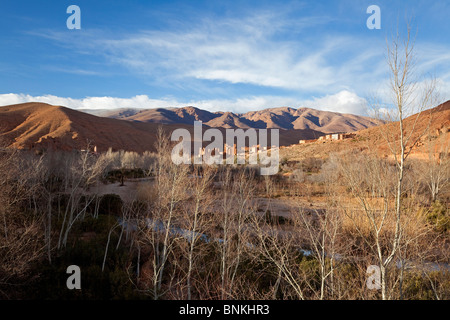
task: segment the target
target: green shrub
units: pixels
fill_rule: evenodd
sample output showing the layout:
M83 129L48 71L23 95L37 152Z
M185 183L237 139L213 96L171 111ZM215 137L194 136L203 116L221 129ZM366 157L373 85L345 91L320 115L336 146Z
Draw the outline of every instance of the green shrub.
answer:
M99 215L98 219L89 216L74 225L73 232L67 247L63 248L52 260L51 264L44 260L34 267L34 274L39 275L30 281L30 285L24 288L24 296L31 299L70 300L99 300L122 299L137 299L146 298L137 292L129 277L135 276L132 272L128 275L127 268L131 262L135 260L135 256L130 251L128 247L121 245L116 249L119 237L119 228L111 234L109 247L104 270L102 270L103 261L109 232L116 222L116 218L109 215ZM76 265L80 267L81 273L81 290L68 290L65 282L69 276L66 272L68 265ZM81 235L86 232L94 232L96 237L89 239L81 239Z
M427 215L427 219L430 224L439 232L444 233L448 232L450 229L450 214L447 209L446 206L439 201L435 201L432 205Z
M94 232L100 234L104 233L107 234L117 221L116 218L109 215L100 214L97 219L91 216L88 216L84 219L74 226L74 231L79 233L88 232Z

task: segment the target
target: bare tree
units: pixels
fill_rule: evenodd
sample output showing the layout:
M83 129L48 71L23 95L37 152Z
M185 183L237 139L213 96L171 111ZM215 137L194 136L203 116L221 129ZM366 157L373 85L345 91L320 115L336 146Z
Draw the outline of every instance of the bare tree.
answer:
M394 229L389 241L389 249L384 253L380 243L376 243L378 263L381 273L381 294L383 299L387 299L387 269L399 253L401 241L404 234L402 223L405 213L403 209L405 169L407 159L429 126L418 126L428 114L423 111L432 107L436 102L436 84L434 80L426 81L419 78L415 70L414 41L411 34L411 29L409 24L404 39L398 30L392 41L387 46L387 62L390 70L389 95L390 101L386 103L374 103L372 108L383 112L386 120L397 121L380 127L380 131L386 142L395 164L395 174L394 211ZM375 215L371 213L370 218L375 235L380 234L386 221L385 217L389 210L387 201L385 201L384 213L377 225ZM366 203L362 204L366 209ZM428 123L432 119L429 117ZM404 120L409 117L408 121Z
M418 168L422 173L422 179L428 188L431 195L431 202L437 201L439 194L449 186L450 182L450 140L449 133L446 132L433 139L431 135L429 137L430 141L428 141L427 150L428 159L420 163L420 167Z
M158 131L157 144L157 160L154 171L156 176L154 185L155 195L153 203L149 203L149 208L148 215L140 218L140 238L143 245L150 245L151 249L152 268L153 270L152 285L153 297L155 300L160 298L162 294L162 283L169 257L173 250L174 242L178 236L174 231L176 219L180 214L179 203L187 198L186 188L189 184L188 175L188 165L177 165L172 162L171 155L171 147L169 138L160 127Z
M66 245L69 233L72 227L77 220L85 217L87 210L90 205L97 197L96 192L90 192L90 188L98 184L101 177L103 177L108 164L108 159L104 157L98 157L89 151L89 144L87 150L83 151L77 151L69 154L65 154L64 163L64 171L63 175L64 191L68 196L58 241L58 249Z
M216 212L217 217L215 219L217 227L221 230L220 235L219 247L220 253L220 292L222 300L232 298L234 290L235 282L238 276L238 271L248 247L249 231L247 227L247 223L255 211L253 199L256 187L255 184L254 173L241 169L235 172L228 167L220 174L221 186L220 194L221 196L219 208Z
M298 214L294 216L294 220L297 219L301 220L296 222L297 225L299 222L306 235L307 241L311 249L312 255L318 260L320 271L320 290L319 299L323 300L326 296L331 297L333 296L333 278L335 270L336 259L340 256L337 250L338 242L338 238L340 230L340 220L337 211L330 208L321 213L315 212L315 215L308 215L301 207Z
M298 267L298 259L301 254L300 248L301 242L300 233L293 231L284 231L276 224L271 224L263 217L254 215L253 224L253 233L255 237L254 244L256 250L254 252L256 259L268 262L275 267L277 279L272 293L274 300L278 291L283 291L285 298L291 298L303 300L306 299L306 292L307 286L303 279L308 278ZM281 280L284 280L288 285L286 289L280 287Z
M36 190L36 186L33 175L36 173L21 157L20 151L11 149L0 148L0 217L2 225L0 236L0 287L4 288L23 277L27 277L27 271L31 269L31 264L42 258L45 246L43 237L42 224L42 220L40 216L31 212L27 212L27 200ZM8 299L8 293L0 289L0 294Z
M182 219L181 227L186 230L187 250L187 257L188 265L186 274L187 292L187 299L192 300L192 277L201 255L198 251L199 244L203 242L210 241L205 233L211 228L212 220L211 213L214 200L211 191L212 182L214 177L214 173L212 167L204 167L202 168L196 167L193 172L189 182L191 187L189 191L191 197L188 202L184 206L184 211L185 215Z

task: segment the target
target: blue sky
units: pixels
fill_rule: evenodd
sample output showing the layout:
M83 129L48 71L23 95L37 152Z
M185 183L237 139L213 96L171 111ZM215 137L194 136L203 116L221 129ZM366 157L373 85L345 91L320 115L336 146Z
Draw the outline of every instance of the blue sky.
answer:
M193 105L204 109L240 112L283 106L297 107L304 106L326 110L364 114L364 102L366 97L381 89L387 78L387 69L384 57L387 36L399 25L403 28L407 17L414 17L413 26L417 31L416 49L419 72L433 75L439 78L443 99L450 99L450 1L440 0L432 2L415 0L401 1L350 0L334 1L183 1L20 1L1 0L0 8L0 105L30 101L41 101L76 108L107 108L130 107L145 108ZM70 30L66 28L67 6L77 4L81 10L81 30ZM366 27L367 7L374 4L381 8L381 30L370 30Z

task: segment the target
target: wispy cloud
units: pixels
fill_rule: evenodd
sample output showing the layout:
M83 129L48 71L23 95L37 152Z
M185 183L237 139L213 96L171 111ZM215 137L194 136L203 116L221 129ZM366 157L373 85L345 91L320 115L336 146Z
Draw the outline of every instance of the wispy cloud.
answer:
M103 72L93 70L76 68L66 68L54 66L43 66L44 69L49 71L65 73L72 74L80 75L97 76L104 76L107 75Z
M308 33L311 28L332 22L333 17L313 16L290 19L281 12L276 13L263 11L240 18L222 18L218 20L202 19L196 23L179 24L176 29L154 30L146 30L129 34L109 35L97 30L88 31L83 37L76 35L68 37L67 34L52 32L41 33L45 38L63 45L69 45L81 52L102 55L110 62L127 67L131 72L162 81L175 82L202 80L235 84L246 84L292 91L323 93L337 92L344 89L362 87L373 74L373 70L367 70L368 63L382 59L383 50L377 50L376 44L364 40L342 35L338 36L323 35L319 38Z
M298 41L276 40L248 26L247 21L236 21L234 24L230 22L224 24L233 26L224 30L224 25L214 24L210 26L178 33L159 31L146 32L141 34L128 36L123 39L103 40L102 45L106 52L114 61L124 64L136 72L152 75L157 74L165 78L180 77L185 80L194 79L221 81L237 84L239 83L290 90L298 90L308 92L328 92L359 85L374 72L364 69L370 59L382 57L382 51L372 50L367 45L365 50L354 50L365 46L358 40L343 36L333 38L327 37L315 41L308 39ZM333 64L329 61L337 56L341 57L339 64ZM361 71L356 74L351 70Z

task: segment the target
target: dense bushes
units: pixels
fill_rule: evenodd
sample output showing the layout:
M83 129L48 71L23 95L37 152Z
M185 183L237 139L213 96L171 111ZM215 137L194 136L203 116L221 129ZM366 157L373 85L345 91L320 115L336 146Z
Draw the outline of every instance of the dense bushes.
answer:
M24 178L25 183L35 183L33 192L8 207L11 226L18 226L12 234L21 236L23 222L34 222L33 235L38 235L35 250L30 250L29 241L23 251L15 250L22 256L30 256L30 252L39 252L39 257L29 261L20 278L8 278L16 287L5 286L9 298L82 299L178 299L187 297L188 279L193 299L365 299L380 298L379 292L367 290L365 282L367 264L373 264L369 243L374 243L374 234L355 232L354 226L364 211L355 209L351 191L358 191L357 195L377 212L378 204L394 189L387 183L379 193L375 182L381 177L387 182L392 174L391 165L385 161L380 163L362 158L349 162L344 172L340 162L330 160L317 172L320 162L312 158L302 164L285 163L296 172L290 180L281 174L270 177L258 176L253 168L233 167L226 170L176 166L169 160L160 169L163 174L120 190L135 192L135 202L123 201L118 194L105 194L103 181L148 176L150 169L125 168L115 164L105 169L99 158L73 153L60 161L60 167L44 162L50 171L38 170ZM446 298L450 291L449 272L437 272L417 268L405 270L401 290L398 283L400 271L393 262L389 270L392 298L417 299ZM444 203L434 202L431 207L416 206L414 188L408 187L408 197L401 200L408 210L408 221L433 232L427 239L448 239L449 213ZM313 210L315 214L303 221L299 215L282 216L276 205L264 207L258 201L269 203L282 196L293 197L300 202L292 205L292 209ZM423 229L404 230L414 235L414 251L405 251L408 259L421 263L428 259L424 238L416 238ZM81 268L82 290L67 290L68 265L77 265ZM344 173L352 173L355 183L349 187L342 183ZM446 246L433 247L442 262L445 258ZM166 261L161 277L154 275L159 261ZM118 218L122 218L133 227L123 231ZM8 188L2 188L0 194L5 204ZM424 208L420 219L414 220L419 207ZM193 245L189 236L194 233L200 235ZM318 207L312 207L312 196L318 197ZM84 170L91 165L98 166L96 170ZM382 250L389 246L381 242ZM210 182L203 184L209 174Z
M28 286L26 286L21 294L25 297L35 299L127 299L133 299L144 298L138 294L130 279L136 275L127 268L134 262L134 253L122 245L115 249L119 239L119 230L112 233L110 240L112 244L109 248L104 270L102 272L102 266L109 232L116 222L115 217L101 215L97 218L88 217L75 225L68 246L55 257L51 264L45 262L35 265L33 272L37 275ZM81 273L81 290L67 290L66 281L69 276L66 272L67 266L76 265L80 267Z
M106 194L102 196L101 196L100 200L99 211L100 214L105 214L110 215L121 216L122 212L123 202L119 195L113 194Z

